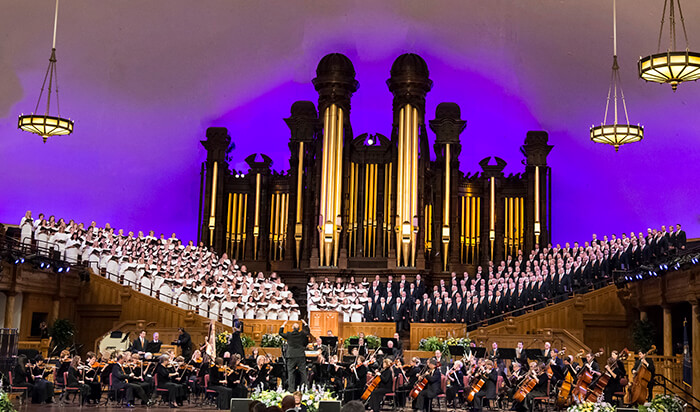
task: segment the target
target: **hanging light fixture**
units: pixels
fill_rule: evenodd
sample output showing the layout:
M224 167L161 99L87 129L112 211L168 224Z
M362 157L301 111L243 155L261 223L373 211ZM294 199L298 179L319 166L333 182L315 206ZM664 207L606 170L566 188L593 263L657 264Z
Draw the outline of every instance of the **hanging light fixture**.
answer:
M48 137L71 134L73 130L74 124L72 120L61 117L58 95L56 61L56 33L59 1L56 0L56 4L53 35L53 44L49 63L34 112L28 115L20 115L18 121L18 127L23 130L40 135L45 143ZM47 80L48 78L48 86L46 108L44 114L39 114L38 110ZM55 93L57 116L49 115L52 91L52 87Z
M686 44L685 51L677 51L676 46L676 33L675 6L676 0L670 0L669 17L670 40L669 51L661 53L661 41L663 30L665 13L669 0L665 0L662 16L657 49L657 53L640 59L638 62L638 68L639 76L646 81L670 84L674 92L676 91L679 84L685 81L694 81L700 78L700 53L690 52L687 33L681 8L680 0L677 0L678 11Z
M591 126L590 131L590 137L593 142L612 145L617 153L620 145L637 142L643 139L644 128L638 124L633 126L629 122L624 95L622 90L617 57L616 24L616 0L613 0L613 59L611 83L608 92L603 123L599 126ZM625 117L625 124L619 124L618 122L618 88ZM613 124L607 123L611 93L613 96Z

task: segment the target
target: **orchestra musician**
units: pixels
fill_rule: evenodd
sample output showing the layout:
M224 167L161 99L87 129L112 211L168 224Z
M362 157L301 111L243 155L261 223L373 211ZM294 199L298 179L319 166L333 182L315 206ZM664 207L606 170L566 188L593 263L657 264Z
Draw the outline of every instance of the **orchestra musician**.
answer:
M30 368L33 379L34 389L35 395L38 397L35 403L47 401L45 400L47 395L51 399L54 392L54 383L46 378L53 377L54 365L47 365L41 355L37 355L35 358L35 364ZM46 396L41 394L46 392Z
M642 350L638 350L638 357L632 369L632 373L634 376L643 364L651 374L651 378L647 385L648 385L648 395L647 400L651 400L653 396L654 380L655 371L655 367L654 363L652 359L647 357L645 352Z
M526 396L524 402L514 402L512 408L513 410L523 412L528 411L532 412L534 407L534 398L545 396L547 395L548 381L548 377L544 365L538 363L534 361L529 363L529 370L527 375L535 380L536 384Z
M253 369L241 363L241 356L238 354L234 354L231 358L230 365L231 371L227 377L227 386L232 389L232 397L237 398L246 398L248 394L247 384L249 379L248 376L248 372Z
M355 362L349 367L350 370L348 387L346 393L346 400L360 400L367 382L367 375L368 371L365 358L363 355L357 355Z
M171 368L173 365L168 355L162 355L159 359L159 363L156 367L155 372L157 383L159 389L167 389L168 399L170 407L176 407L181 406L186 396L184 387L182 384L176 383L180 376L177 368Z
M227 375L233 370L227 370L224 366L224 362L221 357L217 357L215 361L214 367L210 368L209 377L209 389L215 390L218 394L217 399L217 407L221 410L230 408L231 399L233 390L228 386Z
M69 387L76 387L80 389L81 406L85 404L90 394L90 387L85 382L83 376L85 370L90 368L87 366L81 364L81 356L74 356L69 366L66 385Z
M619 352L613 349L611 356L608 360L605 368L610 376L608 383L604 388L603 395L605 402L612 403L612 398L615 392L622 392L622 387L621 380L626 377L626 373L623 362L619 357Z
M423 377L427 378L427 383L424 389L419 393L414 405L415 409L429 412L432 408L432 401L437 395L441 393L441 378L442 374L438 368L438 361L434 358L432 358L427 361L428 370L425 375L419 375L418 380L419 382Z
M259 386L263 390L269 390L270 386L270 377L269 373L271 368L267 362L267 358L264 356L258 356L256 363L256 366L252 372L251 370L251 375L255 377L251 380L251 389L259 388ZM304 372L306 374L306 365L303 366Z
M454 363L451 369L447 373L448 381L448 385L446 391L446 399L448 407L456 407L456 397L459 392L464 389L464 382L463 365L461 361L457 360Z
M88 403L100 404L99 403L102 393L102 386L98 379L100 378L99 371L100 369L106 366L98 361L96 353L89 351L86 356L86 363L90 369L85 372L84 377L85 384L87 384L90 388Z
M474 396L473 407L476 412L481 412L483 408L483 399L495 399L497 394L497 387L498 373L493 361L487 358L484 363L484 367L482 377L484 379L484 383L479 391Z
M382 371L378 373L381 378L380 382L371 394L369 400L369 407L374 412L380 412L381 408L381 403L387 393L394 391L392 387L393 383L392 361L386 357L382 363Z
M134 398L134 394L148 406L152 406L152 401L149 400L142 386L134 384L128 382L128 377L133 376L133 372L127 375L124 370L124 364L126 357L126 353L121 353L117 355L116 362L112 368L113 384L114 389L118 392L122 389L125 389L125 395L127 402L127 407L133 407Z

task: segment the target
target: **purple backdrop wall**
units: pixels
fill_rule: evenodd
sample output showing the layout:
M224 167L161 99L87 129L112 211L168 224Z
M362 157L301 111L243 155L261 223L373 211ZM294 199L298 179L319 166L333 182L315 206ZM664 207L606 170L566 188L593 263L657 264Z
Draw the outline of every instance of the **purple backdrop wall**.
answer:
M311 83L318 60L328 52L343 52L354 62L360 87L353 100L351 119L355 134L370 132L391 133L391 96L385 84L392 61L403 52L416 52L427 60L435 86L428 96L428 120L440 101L458 102L469 125L463 135L462 171L478 171L478 160L495 154L509 162L506 173L522 171L520 148L527 130L547 130L555 147L549 158L554 174L554 241L587 240L592 232L611 234L681 221L691 238L700 232L696 180L700 172L697 111L700 84L684 84L673 94L670 87L644 83L636 78L636 57L654 52L662 5L653 0L620 0L618 6L621 75L632 122L646 125L646 141L615 151L588 141L588 127L602 121L611 65L611 5L609 1L565 2L550 0L531 2L458 0L437 2L403 1L305 2L252 2L208 1L199 8L185 0L62 2L58 30L58 64L62 113L76 120L75 134L42 144L40 138L16 130L16 115L33 110L50 51L53 1L17 2L2 0L0 43L0 161L4 172L0 176L0 222L17 223L26 209L133 230L154 230L192 240L196 235L199 169L205 153L199 142L208 126L226 126L236 144L233 167L243 168L246 155L260 151L272 156L276 170L288 168L288 130L283 120L294 100L318 100ZM691 42L700 40L700 4L683 4Z

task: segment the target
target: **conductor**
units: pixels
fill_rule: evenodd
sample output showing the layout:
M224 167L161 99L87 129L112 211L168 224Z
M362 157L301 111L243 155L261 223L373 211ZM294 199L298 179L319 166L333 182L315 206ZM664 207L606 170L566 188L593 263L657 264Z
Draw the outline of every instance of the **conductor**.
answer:
M280 328L279 335L283 338L287 340L288 344L287 355L288 389L291 393L296 389L294 369L298 367L301 377L301 384L307 384L307 375L305 353L305 348L308 342L308 337L310 333L307 323L302 319L303 326L301 331L299 331L299 324L293 323L292 332L283 332L287 322L286 320Z

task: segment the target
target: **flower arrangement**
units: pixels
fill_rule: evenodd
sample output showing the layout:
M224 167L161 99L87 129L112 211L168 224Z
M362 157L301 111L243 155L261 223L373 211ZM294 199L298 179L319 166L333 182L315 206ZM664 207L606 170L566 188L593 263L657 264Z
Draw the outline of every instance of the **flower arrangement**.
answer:
M2 389L2 380L0 380L0 412L16 412L16 410L14 406L9 398L8 393L4 392Z
M284 340L279 334L265 334L262 336L261 343L260 347L282 347Z
M302 401L307 407L310 412L317 412L318 410L320 401L330 400L334 401L338 399L332 395L330 391L317 387L316 387L302 391ZM292 395L293 394L280 388L276 391L263 391L257 390L251 395L251 399L260 401L267 406L281 406L282 399L286 396Z
M216 335L216 353L220 355L225 352L230 340L232 334L227 332L221 332ZM243 348L247 348L253 346L255 342L249 335L241 334L240 336Z
M445 339L435 336L431 336L433 337L424 338L419 342L419 346L418 350L429 351L433 352L439 349L446 356L450 356L449 346L462 346L467 348L472 341L467 337L450 337L445 340Z
M367 345L368 349L375 349L379 347L381 342L380 338L375 335L366 335L365 337L365 341ZM343 346L346 348L348 348L350 344L350 340L353 339L357 339L360 337L356 335L354 335L349 337L344 341Z
M639 412L682 412L684 409L684 401L676 396L660 394L654 397L648 407L643 405L639 406Z
M609 404L604 402L595 402L597 403L589 402L582 402L582 403L574 405L568 408L566 412L615 412L616 408Z

